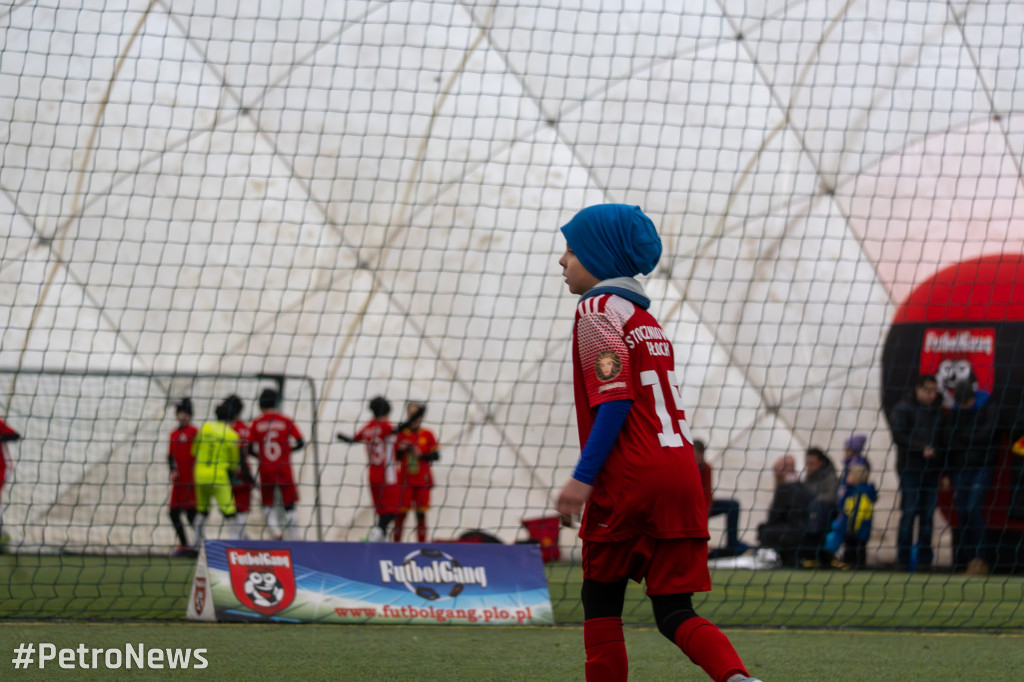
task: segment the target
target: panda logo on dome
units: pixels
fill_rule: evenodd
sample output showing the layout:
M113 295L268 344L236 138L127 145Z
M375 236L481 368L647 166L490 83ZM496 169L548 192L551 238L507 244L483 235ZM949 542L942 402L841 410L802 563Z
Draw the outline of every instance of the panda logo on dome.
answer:
M935 374L940 390L951 390L959 381L966 380L974 380L973 368L968 360L960 359L946 358L940 362L939 366Z
M245 593L256 606L266 608L275 606L281 602L285 594L285 588L276 575L272 572L251 571L243 587Z
M453 577L449 578L450 574L458 575L458 571L452 572L438 570L438 564L442 562L456 569L461 568L461 564L452 556L441 550L430 548L422 548L409 553L402 561L403 573L406 578L400 581L412 592L421 598L432 601L457 597L465 588L465 584ZM416 575L418 579L408 579Z
M950 409L955 408L954 389L960 381L969 381L976 392L987 397L988 393L981 388L976 374L970 361L965 359L948 358L941 361L935 374L940 394L943 400L943 407Z

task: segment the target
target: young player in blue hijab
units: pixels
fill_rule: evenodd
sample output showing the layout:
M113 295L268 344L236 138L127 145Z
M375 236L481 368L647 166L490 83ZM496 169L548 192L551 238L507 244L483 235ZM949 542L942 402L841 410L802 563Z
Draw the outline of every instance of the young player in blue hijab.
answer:
M717 682L753 681L727 637L713 624L697 615L692 606L692 593L709 590L707 509L686 416L682 406L671 341L648 310L651 303L635 276L652 272L663 250L655 226L639 207L609 203L583 209L562 230L568 245L559 262L570 292L581 297L576 310L573 337L573 366L575 399L582 452L575 471L558 496L557 507L564 520L583 514L579 535L582 540L585 669L587 682L627 680L628 666L621 617L627 580L645 581L659 630Z

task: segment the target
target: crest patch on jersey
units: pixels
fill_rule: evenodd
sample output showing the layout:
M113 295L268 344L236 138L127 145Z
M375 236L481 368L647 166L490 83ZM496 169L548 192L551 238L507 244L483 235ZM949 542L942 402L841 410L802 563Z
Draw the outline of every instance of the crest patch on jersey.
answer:
M595 373L598 380L603 383L610 381L618 377L622 369L622 363L620 358L614 351L606 350L598 354L595 364Z

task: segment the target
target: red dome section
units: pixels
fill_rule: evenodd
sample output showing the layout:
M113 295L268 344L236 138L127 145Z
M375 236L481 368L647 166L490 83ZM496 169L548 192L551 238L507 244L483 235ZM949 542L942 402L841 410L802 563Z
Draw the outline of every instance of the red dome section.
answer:
M915 288L895 314L893 323L942 322L1011 322L1024 321L1024 257L1020 254L998 254L962 262L945 268Z

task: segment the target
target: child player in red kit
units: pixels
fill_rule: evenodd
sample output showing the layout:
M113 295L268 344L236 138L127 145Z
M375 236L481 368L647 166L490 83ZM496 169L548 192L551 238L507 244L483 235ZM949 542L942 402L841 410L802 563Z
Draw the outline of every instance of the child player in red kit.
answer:
M239 445L240 453L238 470L231 474L232 493L235 501L236 509L235 523L240 530L241 535L240 539L245 539L245 529L251 506L251 493L256 484L248 462L249 456L258 456L250 439L250 425L238 417L230 426L239 435ZM239 417L245 404L239 403Z
M171 491L169 503L169 515L180 545L174 551L174 556L186 556L190 554L191 544L188 540L181 516L185 514L191 528L196 518L196 502L193 469L192 445L199 430L191 422L193 415L193 407L190 399L185 397L176 406L176 417L179 425L170 435L168 462L170 470Z
M401 505L395 520L394 541L400 543L405 518L408 512L415 507L417 540L422 543L427 541L426 515L430 505L430 492L434 484L431 464L440 458L439 446L435 434L421 425L426 406L424 403L410 402L407 408L407 420L398 430L395 449L400 458L401 470L400 478L402 493Z
M394 438L394 427L388 420L391 410L390 402L384 396L377 396L370 400L369 405L373 418L352 437L341 433L337 434L338 439L348 443L361 442L366 444L368 460L368 480L376 516L374 527L370 531L367 540L371 542L386 542L389 526L396 518L401 502L401 488L399 482L399 468L395 457Z
M276 540L293 539L295 520L294 507L298 500L298 494L292 471L290 459L292 453L302 449L305 445L302 434L292 419L278 410L279 393L270 387L260 393L258 403L261 413L250 425L248 437L256 448L259 456L258 472L262 506L272 534ZM279 516L274 494L279 492L283 513L283 519Z
M645 580L658 629L716 682L753 681L727 638L715 625L694 613L691 594L709 590L707 508L678 386L672 343L648 309L651 302L634 276L651 272L660 258L662 246L654 225L639 207L611 204L585 208L561 229L568 245L559 262L570 292L581 297L576 309L572 346L575 400L582 453L574 473L558 496L557 509L566 521L578 516L586 504L579 533L582 545L585 670L587 682L627 680L628 664L621 617L627 580Z
M21 435L2 420L0 418L0 492L2 490L5 480L8 452L7 454L7 443L11 442L15 442L21 439ZM5 553L7 544L10 540L10 535L3 531L2 516L0 516L0 554Z

